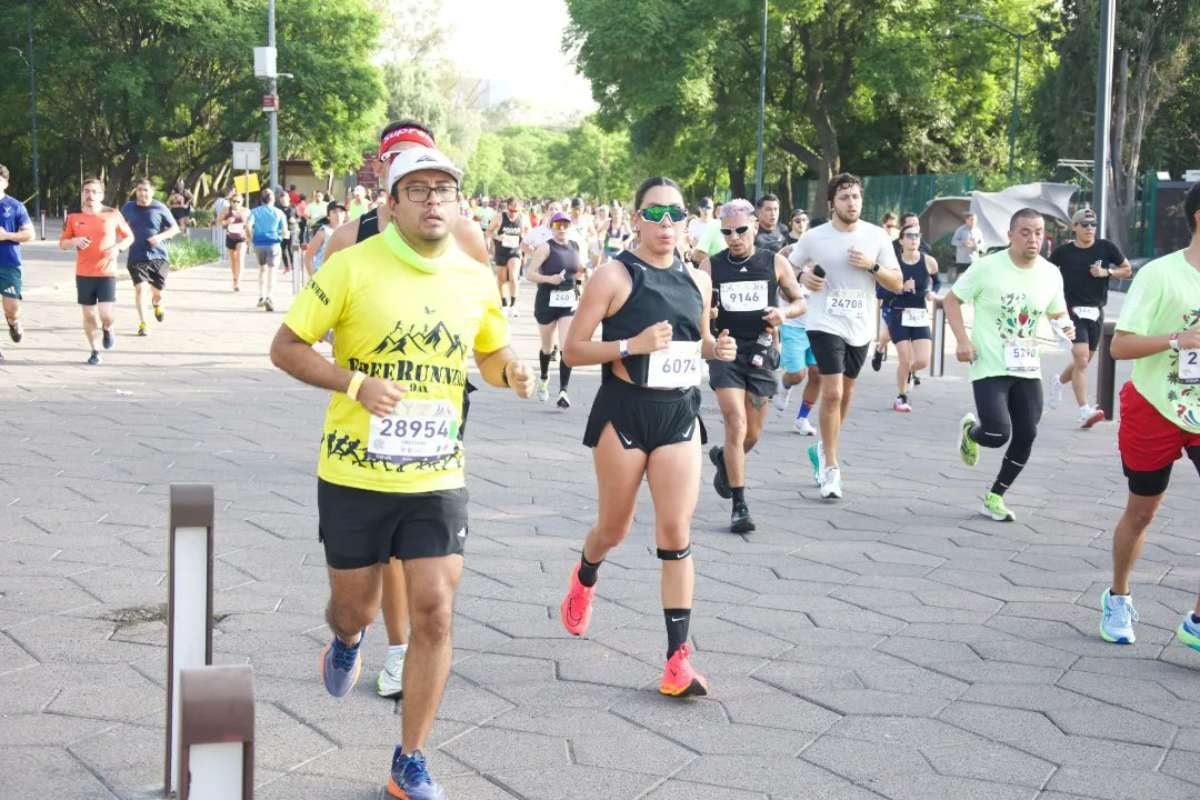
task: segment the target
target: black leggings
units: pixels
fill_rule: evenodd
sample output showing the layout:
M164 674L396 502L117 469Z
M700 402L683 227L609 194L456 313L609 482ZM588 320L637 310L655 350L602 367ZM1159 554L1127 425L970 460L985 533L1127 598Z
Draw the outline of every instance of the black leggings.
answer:
M1043 412L1043 394L1041 381L1034 378L1017 378L1009 376L996 376L973 381L975 402L980 422L968 433L971 439L984 447L997 448L1009 444L997 478L991 491L1001 496L1011 486L1028 461L1037 432L1037 427Z
M293 254L292 243L290 239L284 239L281 244L282 261L285 269L290 270L293 268Z

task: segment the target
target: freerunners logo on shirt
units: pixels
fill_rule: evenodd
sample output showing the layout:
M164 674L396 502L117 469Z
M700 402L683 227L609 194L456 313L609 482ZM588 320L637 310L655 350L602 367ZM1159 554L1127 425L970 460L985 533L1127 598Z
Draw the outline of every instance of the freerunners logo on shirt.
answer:
M419 329L414 325L398 321L391 332L372 349L372 354L383 357L379 360L350 358L347 365L351 370L362 372L370 377L376 377L394 381L421 384L434 383L448 385L465 385L466 373L464 369L401 358L397 360L387 356L438 357L460 363L466 358L467 350L460 337L452 332L444 322L439 321L432 326L427 323Z

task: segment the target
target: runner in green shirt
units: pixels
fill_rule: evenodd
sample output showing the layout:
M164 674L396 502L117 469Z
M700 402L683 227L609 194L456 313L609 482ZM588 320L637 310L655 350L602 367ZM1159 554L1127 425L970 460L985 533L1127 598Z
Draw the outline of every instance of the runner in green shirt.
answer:
M1102 596L1101 638L1122 645L1135 642L1132 622L1137 619L1130 593L1130 576L1147 531L1165 495L1174 463L1185 452L1200 472L1200 183L1187 193L1183 208L1193 237L1188 248L1151 261L1138 271L1124 304L1110 352L1116 359L1134 359L1132 378L1120 391L1119 449L1129 489L1126 507L1113 536L1113 582ZM1176 630L1178 640L1200 651L1200 600Z
M978 463L980 446L996 448L1009 444L998 475L984 501L983 513L997 521L1011 521L1015 518L1002 499L1029 460L1043 408L1040 356L1036 335L1040 320L1045 315L1059 334L1069 340L1075 336L1064 299L1062 275L1055 266L1039 255L1045 235L1045 220L1037 210L1026 208L1013 215L1009 228L1010 248L979 260L958 279L944 302L946 317L957 339L957 360L971 364L970 374L979 418L969 412L962 419L958 445L963 462L972 467ZM975 304L975 325L969 337L963 321L962 304Z

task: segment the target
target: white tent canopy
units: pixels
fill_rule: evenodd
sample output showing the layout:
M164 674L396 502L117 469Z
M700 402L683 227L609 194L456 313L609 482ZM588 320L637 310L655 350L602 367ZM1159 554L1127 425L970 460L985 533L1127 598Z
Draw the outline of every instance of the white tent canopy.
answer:
M1004 247L1008 244L1007 232L1012 215L1022 208L1028 207L1040 211L1048 218L1070 226L1070 202L1078 188L1073 184L1039 182L1013 186L999 192L972 192L969 197L941 197L930 201L919 217L927 240L934 241L951 234L961 225L968 210L974 213L986 248Z

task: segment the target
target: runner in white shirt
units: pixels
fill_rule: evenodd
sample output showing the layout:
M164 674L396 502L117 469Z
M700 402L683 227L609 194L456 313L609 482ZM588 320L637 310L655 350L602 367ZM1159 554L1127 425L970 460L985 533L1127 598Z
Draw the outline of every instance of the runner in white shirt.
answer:
M839 174L830 181L827 194L833 212L829 223L809 230L794 246L789 258L793 266L802 267L812 261L813 266L804 270L801 283L811 292L806 320L808 337L821 374L821 439L808 450L822 498L841 498L842 488L838 454L840 431L848 412L855 382L864 363L868 346L874 335L873 315L875 282L892 291L901 291L903 280L889 234L881 228L860 219L863 201L861 179L849 174Z

